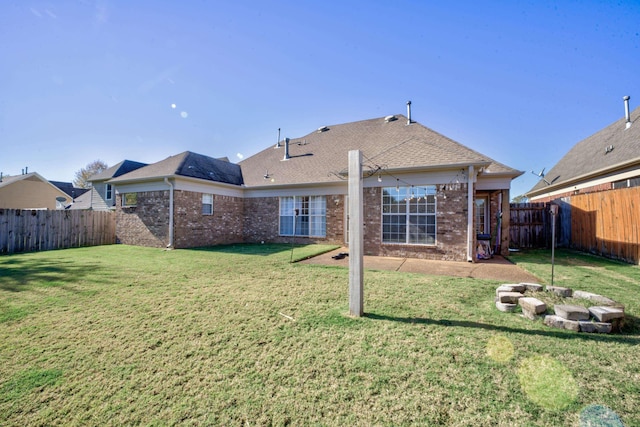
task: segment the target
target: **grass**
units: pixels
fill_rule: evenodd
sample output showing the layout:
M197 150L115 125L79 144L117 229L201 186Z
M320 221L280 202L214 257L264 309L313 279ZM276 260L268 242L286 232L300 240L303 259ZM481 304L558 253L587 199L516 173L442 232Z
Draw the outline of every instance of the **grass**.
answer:
M346 268L291 263L291 246L264 244L167 251L118 245L7 256L0 257L0 425L335 425L572 426L590 419L622 420L627 425L640 425L640 356L635 349L640 345L638 267L560 251L556 255L556 284L598 293L623 302L632 320L620 334L590 335L558 330L495 309L493 300L498 282L381 271L365 271L365 317L348 317L348 272ZM548 253L534 252L513 256L512 260L543 279L547 278ZM304 258L330 247L294 247L293 258Z

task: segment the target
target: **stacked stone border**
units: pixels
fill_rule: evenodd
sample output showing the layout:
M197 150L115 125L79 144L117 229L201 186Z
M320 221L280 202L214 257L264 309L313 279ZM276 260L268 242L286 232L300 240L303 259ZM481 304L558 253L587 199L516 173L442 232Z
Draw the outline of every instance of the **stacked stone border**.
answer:
M543 285L533 283L521 283L517 284L502 284L496 290L496 296L495 303L498 310L504 312L514 312L518 306L522 308L522 315L531 320L542 319L544 324L550 327L588 333L609 333L619 331L624 321L624 305L604 296L582 291L574 291L570 288L551 286L545 286L544 291L552 293L563 298L577 298L593 301L600 305L586 308L582 306L567 304L555 304L553 308L554 314L547 314L547 304L539 299L534 297L535 293L543 291Z

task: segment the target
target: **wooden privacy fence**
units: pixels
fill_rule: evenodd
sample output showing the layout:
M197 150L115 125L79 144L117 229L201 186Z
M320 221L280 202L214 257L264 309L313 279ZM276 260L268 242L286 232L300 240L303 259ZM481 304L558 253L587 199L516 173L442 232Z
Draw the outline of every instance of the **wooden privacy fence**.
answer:
M640 187L627 188L579 195L563 198L559 202L562 212L569 212L571 217L562 224L570 224L570 247L580 250L608 257L615 258L636 264L640 263Z
M510 248L516 248L520 249L529 248L544 248L550 245L551 236L550 219L548 204L544 203L512 203L510 206L510 223L509 228Z
M65 248L111 244L116 243L115 230L115 213L107 211L71 210L28 210L0 209L0 254L61 249Z

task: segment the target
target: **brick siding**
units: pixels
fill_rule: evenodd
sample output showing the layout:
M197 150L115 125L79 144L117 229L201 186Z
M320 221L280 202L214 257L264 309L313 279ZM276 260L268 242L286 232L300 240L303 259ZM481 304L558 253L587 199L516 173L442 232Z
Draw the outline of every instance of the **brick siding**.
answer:
M174 195L174 248L183 248L243 242L256 243L261 241L279 243L320 243L345 244L345 199L344 195L326 196L326 238L279 236L279 197L242 198L214 195L213 215L202 215L202 193L175 190ZM364 254L369 255L379 255L441 260L466 261L467 223L467 197L466 184L460 184L455 188L437 192L436 245L382 244L381 227L382 188L364 188ZM116 233L119 243L155 247L166 247L169 237L168 223L169 201L169 190L138 193L137 207L121 207L121 195L117 201L117 222Z
M165 248L169 241L169 232L168 228L169 218L169 190L164 191L137 192L137 205L133 207L122 207L122 193L116 197L116 238L118 243L141 246Z
M238 243L243 242L243 215L244 207L242 198L218 195L213 194L213 215L202 215L202 193L177 190L174 193L174 248L185 248L205 246Z

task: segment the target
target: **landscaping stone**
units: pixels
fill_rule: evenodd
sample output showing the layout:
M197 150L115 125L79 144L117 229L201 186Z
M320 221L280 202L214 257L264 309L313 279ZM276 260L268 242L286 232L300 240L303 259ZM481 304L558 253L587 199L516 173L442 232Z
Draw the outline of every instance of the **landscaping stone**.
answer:
M594 318L601 322L609 322L615 319L619 319L624 318L624 310L617 308L613 307L597 306L592 306L588 310Z
M534 314L534 315L538 315L546 312L547 306L544 302L532 297L523 297L518 300L518 304L522 307L523 311L528 311Z
M523 294L518 292L499 292L497 298L499 303L510 303L517 304L519 299L523 297Z
M580 326L578 321L569 320L556 315L547 315L544 319L544 324L550 327L554 327L555 328L571 330L576 332L580 332Z
M610 323L599 322L585 321L579 321L580 332L591 333L611 333L612 329L612 324Z
M546 290L549 292L552 292L559 296L567 298L567 297L571 297L573 293L572 289L563 287L551 286L546 286Z
M499 292L520 292L520 293L524 292L525 288L523 285L517 284L504 284L499 286L496 290L496 294L497 296Z
M524 286L526 291L535 292L540 292L543 290L543 286L539 284L533 283L520 283L520 285Z
M624 306L620 303L609 298L604 296L588 292L578 290L574 292L573 297L576 298L580 298L585 299L596 302L604 306L616 307L624 309Z
M565 319L577 321L582 320L588 320L590 316L588 309L582 306L568 305L564 305L556 304L554 307L554 311L556 315Z
M509 303L502 303L498 301L496 301L496 307L499 311L506 312L513 312L517 308L517 304Z

